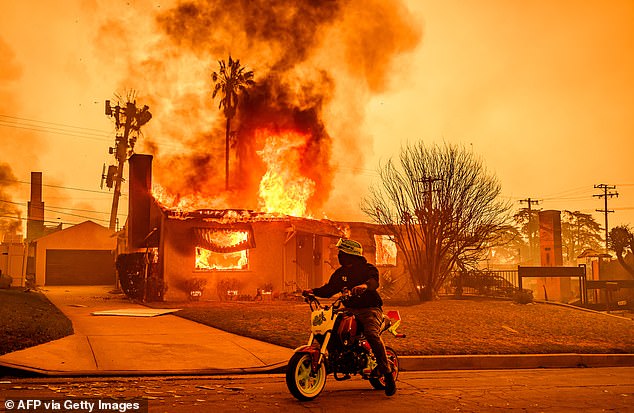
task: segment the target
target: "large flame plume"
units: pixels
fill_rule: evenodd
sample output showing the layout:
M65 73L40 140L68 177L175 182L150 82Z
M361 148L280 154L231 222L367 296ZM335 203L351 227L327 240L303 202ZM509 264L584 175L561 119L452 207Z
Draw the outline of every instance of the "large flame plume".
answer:
M121 85L133 85L139 92L138 99L149 105L154 117L145 130L145 150L155 154L154 176L170 205L194 208L248 208L297 215L321 214L330 197L338 165L363 167L363 151L367 144L360 131L365 102L374 93L384 91L389 83L388 74L397 56L414 48L422 37L420 28L400 1L358 0L235 0L184 1L156 14L151 25L144 26L135 21L135 34L131 33L127 22L119 16L102 29L101 41L120 35L129 47L129 75ZM231 127L230 190L224 191L224 117L211 97L211 72L218 69L217 59L227 59L229 53L255 74L256 85L239 107Z

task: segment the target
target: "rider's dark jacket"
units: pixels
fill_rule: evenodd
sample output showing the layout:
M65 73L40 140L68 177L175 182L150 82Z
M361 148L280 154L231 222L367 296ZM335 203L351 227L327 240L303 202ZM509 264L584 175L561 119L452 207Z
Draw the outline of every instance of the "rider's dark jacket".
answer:
M377 268L371 264L363 257L358 257L351 266L347 267L341 266L332 274L328 282L321 287L312 289L315 296L322 297L330 297L335 294L342 291L344 287L351 289L356 286L366 283L370 278L376 279L378 286L379 278L379 274ZM375 290L366 289L361 295L351 297L345 302L345 306L349 308L355 308L382 307L383 302L378 292Z

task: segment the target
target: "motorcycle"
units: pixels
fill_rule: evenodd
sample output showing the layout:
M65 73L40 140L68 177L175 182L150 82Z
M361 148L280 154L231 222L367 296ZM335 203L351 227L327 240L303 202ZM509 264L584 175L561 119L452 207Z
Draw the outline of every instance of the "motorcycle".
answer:
M335 380L341 381L350 379L352 375L359 375L366 380L377 390L385 389L384 377L375 374L377 363L370 346L354 316L344 306L345 301L351 294L345 290L331 305L322 306L317 298L312 294L307 294L304 299L311 309L311 333L307 344L296 348L288 364L286 374L286 384L292 395L299 400L308 401L315 399L324 389L327 375L332 373ZM406 334L401 334L396 331L401 321L399 311L388 311L383 317L380 335L387 331L399 338L404 338ZM386 346L387 357L395 380L397 380L400 366L397 354L391 347Z

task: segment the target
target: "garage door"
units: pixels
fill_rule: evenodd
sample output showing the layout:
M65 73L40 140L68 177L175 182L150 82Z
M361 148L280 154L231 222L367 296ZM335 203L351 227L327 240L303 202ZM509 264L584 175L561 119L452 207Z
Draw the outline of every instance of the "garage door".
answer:
M112 251L104 250L52 250L50 249L46 251L46 285L115 285L115 269L113 255Z

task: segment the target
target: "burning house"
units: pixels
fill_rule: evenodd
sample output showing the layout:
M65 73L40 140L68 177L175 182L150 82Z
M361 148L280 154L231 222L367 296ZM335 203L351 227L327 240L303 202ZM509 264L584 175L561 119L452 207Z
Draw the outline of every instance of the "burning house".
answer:
M385 290L392 289L402 269L397 263L397 250L381 232L379 226L363 223L344 223L237 209L203 209L186 211L163 207L152 194L152 156L136 154L130 158L130 176L129 215L126 227L127 238L120 239L120 252L127 252L119 256L118 269L122 286L138 298L146 300L183 300L202 292L205 299L221 300L238 298L251 299L261 294L280 295L323 284L338 265L335 244L339 237L352 236L364 244L367 259L380 267Z
M291 1L222 2L192 0L159 9L145 30L118 13L102 29L103 37L130 45L124 57L130 67L121 83L143 91L142 101L158 111L152 122L144 128L143 150L156 155L154 177L157 184L152 185L150 160L140 156L131 162L128 236L120 241L120 251L138 254L126 268L137 266L150 275L152 291L145 289L143 299L182 298L186 291L206 283L205 296L222 296L222 290L253 295L259 289L270 288L281 293L321 283L337 264L333 246L338 237L360 231L370 244L366 246L370 252L376 251L374 235L366 235L369 227L308 218L329 211L340 211L360 202L358 173L373 138L364 129L365 106L371 98L390 89L395 67L403 67L403 55L417 47L422 37L422 26L402 2L360 1L333 2ZM248 85L248 99L240 94L233 111L222 111L210 76L219 60L230 56L254 74L254 85ZM142 182L133 190L135 178Z

